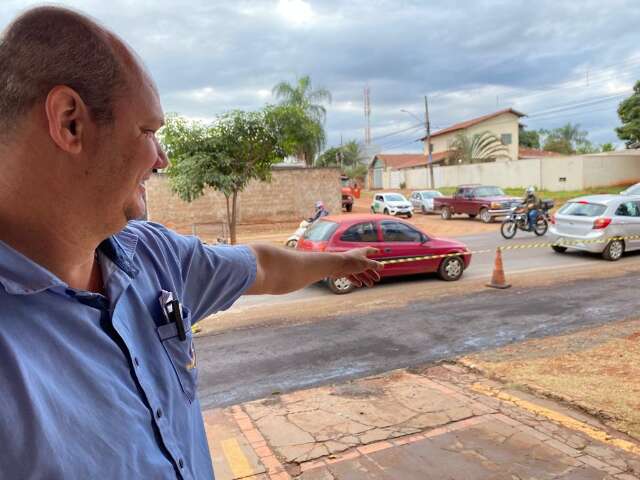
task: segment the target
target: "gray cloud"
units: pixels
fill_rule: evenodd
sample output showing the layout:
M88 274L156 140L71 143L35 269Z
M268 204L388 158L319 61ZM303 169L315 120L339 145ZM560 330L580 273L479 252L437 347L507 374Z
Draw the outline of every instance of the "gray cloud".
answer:
M362 101L364 85L371 86L373 137L377 137L416 125L418 121L399 110L408 109L421 117L425 93L431 96L432 123L438 127L510 106L531 114L572 102L578 102L627 91L640 76L640 49L637 45L636 25L640 24L640 3L635 0L610 0L604 9L601 1L542 0L534 3L522 0L414 1L292 1L288 17L276 1L193 1L186 3L167 0L125 1L74 0L60 2L88 13L118 33L141 55L157 82L166 110L206 119L233 108L254 109L274 100L268 95L273 84L310 73L314 84L331 90L335 102L328 107L327 126L330 145L352 138L362 140L364 124ZM615 112L619 99L523 120L531 128L553 128L569 121L583 125L594 142L617 141L613 128L619 123ZM379 140L382 147L400 151L419 151L419 128ZM5 0L0 7L0 25L5 26L19 11L37 2Z

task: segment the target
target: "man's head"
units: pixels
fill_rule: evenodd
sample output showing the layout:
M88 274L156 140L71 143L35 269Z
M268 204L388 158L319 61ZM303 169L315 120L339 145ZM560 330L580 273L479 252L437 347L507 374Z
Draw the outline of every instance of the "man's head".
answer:
M89 18L68 9L52 7L41 7L27 11L9 26L0 40L0 156L8 168L5 175L0 170L0 186L23 176L29 179L23 186L33 185L34 192L22 192L26 197L34 199L34 208L42 207L54 193L61 207L67 207L67 215L103 226L106 231L118 230L129 219L140 217L144 212L144 182L153 169L166 167L166 158L155 137L155 132L163 123L163 114L155 86L132 51L121 40Z

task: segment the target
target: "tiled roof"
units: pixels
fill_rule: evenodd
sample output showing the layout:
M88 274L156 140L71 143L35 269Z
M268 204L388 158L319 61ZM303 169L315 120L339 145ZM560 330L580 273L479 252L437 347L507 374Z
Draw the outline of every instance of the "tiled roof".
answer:
M534 158L556 156L561 156L561 153L554 152L538 149L519 147L518 157L521 159L524 158Z
M420 154L386 154L382 153L376 155L373 159L377 158L384 162L386 166L396 169L410 168L427 165L428 160L427 156ZM432 160L434 164L442 161L448 156L449 151L432 153Z
M504 109L493 113L455 124L431 134L431 138L435 137L460 130L465 129L483 122L487 120L491 119L503 114L511 113L519 117L525 116L526 115L513 109L509 108L510 109ZM426 136L421 139L426 141Z

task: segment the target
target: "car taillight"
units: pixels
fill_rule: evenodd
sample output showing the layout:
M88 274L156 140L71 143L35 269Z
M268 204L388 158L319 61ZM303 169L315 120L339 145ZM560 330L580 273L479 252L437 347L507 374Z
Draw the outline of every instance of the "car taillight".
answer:
M556 215L555 213L550 216L550 223L554 225L555 225L557 221L556 219Z
M603 218L598 218L594 221L593 228L594 229L603 229L609 226L612 220L611 218L605 217Z

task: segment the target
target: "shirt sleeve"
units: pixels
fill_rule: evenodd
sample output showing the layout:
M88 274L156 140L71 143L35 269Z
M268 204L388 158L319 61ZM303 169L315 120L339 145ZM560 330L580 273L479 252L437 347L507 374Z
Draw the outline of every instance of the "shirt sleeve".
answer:
M191 312L192 324L216 312L228 309L255 281L257 268L256 258L249 246L205 245L196 236L184 236L172 231L161 225L148 222L137 222L137 226L153 236L153 243L169 251L163 255L172 274L179 277L176 287L181 301Z

